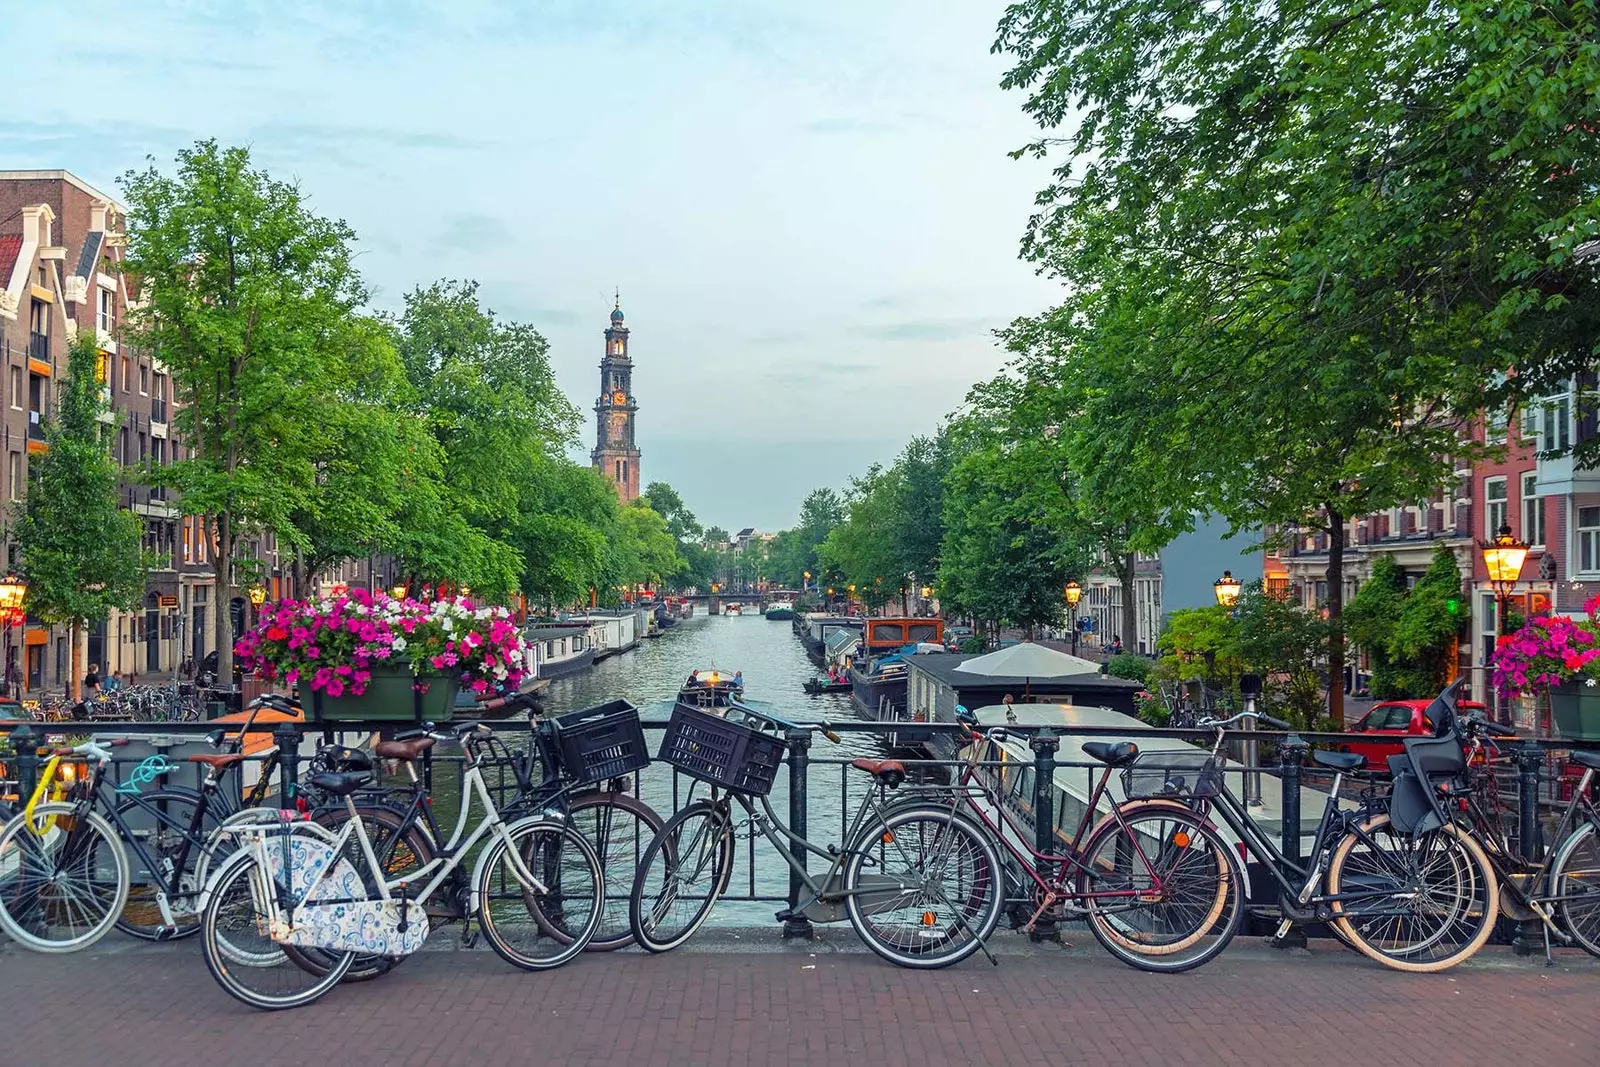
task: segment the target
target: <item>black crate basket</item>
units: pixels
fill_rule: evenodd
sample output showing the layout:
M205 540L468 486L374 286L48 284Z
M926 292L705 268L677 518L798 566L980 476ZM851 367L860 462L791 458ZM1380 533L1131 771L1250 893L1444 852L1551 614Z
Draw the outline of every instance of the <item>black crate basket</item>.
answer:
M657 757L685 773L714 785L753 796L765 796L770 793L787 751L787 743L781 738L714 715L677 704L673 711Z
M650 759L637 708L628 701L619 699L591 708L558 716L550 720L557 760L565 776L580 784L607 780L641 770L650 764Z
M1199 798L1215 796L1222 787L1222 762L1208 751L1197 749L1191 751L1177 750L1159 750L1142 752L1121 772L1126 799L1143 799L1167 797L1190 797Z

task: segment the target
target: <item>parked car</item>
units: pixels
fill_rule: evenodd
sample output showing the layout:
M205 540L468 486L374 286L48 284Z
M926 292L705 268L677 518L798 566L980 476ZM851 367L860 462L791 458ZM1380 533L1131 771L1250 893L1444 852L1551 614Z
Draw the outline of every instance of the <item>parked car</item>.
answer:
M1341 744L1340 751L1359 753L1364 757L1368 768L1384 770L1389 756L1403 752L1402 740L1409 736L1433 736L1435 726L1425 713L1432 700L1426 699L1410 699L1378 702L1364 717L1347 727L1349 732L1366 734L1369 739ZM1462 711L1485 710L1485 705L1471 701L1459 701L1458 706Z

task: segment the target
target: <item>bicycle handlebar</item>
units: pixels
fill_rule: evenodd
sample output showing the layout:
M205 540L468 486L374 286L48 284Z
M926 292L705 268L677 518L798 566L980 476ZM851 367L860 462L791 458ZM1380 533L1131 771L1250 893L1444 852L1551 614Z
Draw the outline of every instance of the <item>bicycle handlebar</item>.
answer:
M1289 723L1258 712L1250 711L1242 711L1226 719L1204 719L1200 721L1199 726L1206 729L1222 728L1233 724L1243 719L1254 719L1280 730L1287 732L1294 732L1298 729Z
M764 719L786 729L818 732L823 734L827 739L836 744L841 742L840 736L831 729L831 724L826 720L814 723L799 723L791 721L767 711L761 710L742 703L734 706L737 711Z

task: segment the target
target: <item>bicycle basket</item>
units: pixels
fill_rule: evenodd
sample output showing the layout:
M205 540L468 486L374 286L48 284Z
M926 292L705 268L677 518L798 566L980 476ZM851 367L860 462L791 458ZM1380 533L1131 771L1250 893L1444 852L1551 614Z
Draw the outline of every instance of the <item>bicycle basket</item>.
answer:
M1166 797L1197 798L1214 796L1222 789L1222 765L1207 751L1196 749L1191 751L1161 750L1142 752L1122 772L1124 792L1127 799L1145 799Z
M764 797L770 793L788 746L782 738L755 730L735 722L678 704L674 708L657 757L685 773L728 790Z
M549 720L558 762L563 772L576 783L583 784L619 777L648 767L650 760L637 708L626 700L615 700L592 708L555 717Z

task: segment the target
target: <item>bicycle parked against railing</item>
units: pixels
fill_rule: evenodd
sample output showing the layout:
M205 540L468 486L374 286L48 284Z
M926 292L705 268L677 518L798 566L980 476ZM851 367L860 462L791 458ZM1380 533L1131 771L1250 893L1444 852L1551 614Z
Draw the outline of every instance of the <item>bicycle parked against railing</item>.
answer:
M322 826L291 821L242 826L225 831L241 837L242 847L218 869L206 891L202 917L202 948L209 971L231 996L260 1009L288 1008L313 1002L337 984L359 957L409 955L419 949L430 931L425 905L439 893L469 925L475 920L497 954L518 968L537 970L559 965L581 952L598 927L604 904L603 872L592 846L563 819L536 815L504 823L484 780L480 759L493 732L477 723L455 724L451 734L428 733L427 740L456 739L465 752L458 819L449 839L424 866L390 879L351 797L373 781L370 772L313 774L311 785L343 800L349 816L330 843ZM485 841L469 882L463 868L468 857ZM483 812L469 831L474 798Z
M1132 742L1085 742L1081 749L1105 767L1084 803L1083 817L1061 852L1042 852L1031 843L1033 828L1022 826L1009 810L1004 798L1012 775L1027 768L986 766L985 756L996 757L1010 733L1004 726L979 731L977 716L958 706L957 719L968 730L968 756L947 802L949 810L966 814L1006 851L1029 888L1031 915L1024 925L1031 932L1041 920L1086 919L1096 939L1118 959L1143 970L1173 972L1200 966L1222 951L1237 931L1246 903L1244 874L1233 850L1204 819L1181 805L1139 803L1140 797L1161 791L1179 767L1189 774L1189 751L1142 751ZM1205 793L1220 770L1202 764L1192 787ZM1108 786L1114 771L1121 771L1126 802L1114 803ZM1101 815L1102 800L1110 809Z
M1453 815L1477 837L1499 879L1502 911L1518 921L1540 921L1547 960L1551 952L1552 938L1563 944L1575 944L1600 958L1600 813L1589 792L1600 764L1600 751L1573 750L1567 758L1584 770L1551 835L1552 846L1532 859L1513 843L1503 807L1495 768L1501 764L1496 740L1517 738L1516 732L1473 713L1460 718L1454 725L1457 738L1466 745L1470 788L1459 795Z
M1369 792L1357 810L1340 809L1342 776L1364 764L1361 754L1312 750L1291 724L1251 711L1202 724L1216 731L1209 764L1215 772L1194 781L1175 776L1155 804L1184 804L1205 817L1220 819L1278 883L1281 920L1276 936L1282 938L1295 923L1330 923L1343 941L1373 959L1399 971L1434 972L1449 968L1472 956L1488 939L1498 915L1498 881L1480 844L1445 814L1440 797L1461 775L1465 763L1453 739L1442 746L1432 738L1407 738L1402 770L1388 799ZM1227 727L1252 718L1289 734L1279 748L1334 772L1308 860L1291 860L1271 839L1247 807L1231 792L1221 771ZM1300 827L1286 827L1283 833L1299 835ZM1429 712L1436 723L1444 712Z
M991 840L970 819L932 801L890 798L907 776L899 761L856 759L851 766L873 777L880 788L864 793L842 847L817 845L784 824L767 799L788 744L774 731L817 732L838 741L826 723L797 724L749 707L727 709L725 717L678 706L662 741L661 758L711 786L709 797L689 800L647 847L632 887L629 916L635 940L651 952L665 952L684 944L706 920L732 877L736 839L745 828L764 836L801 881L810 897L777 914L780 921L801 917L820 923L847 921L879 956L904 967L933 968L954 964L979 949L999 921L1003 900L1003 871ZM821 876L809 873L799 857L808 853L828 862ZM736 822L735 805L745 818Z
M628 890L643 852L664 824L657 811L626 791L627 777L650 762L635 707L623 700L547 720L538 716L541 706L537 696L522 694L483 702L483 712L529 711L529 748L514 752L498 734L484 739L481 767L509 769L516 784L515 795L500 806L502 818L554 812L563 815L595 848L610 887L600 925L587 947L590 951L612 951L634 941L628 918ZM351 799L390 878L422 868L437 855L443 836L416 765L434 745L426 730L405 731L373 746L376 757L401 762L410 781L401 787L373 787L359 792ZM322 824L335 829L350 817L348 806L341 804L324 808L314 817ZM358 961L346 979L366 978L393 965L395 960ZM429 911L435 917L459 917L449 906L440 904Z

